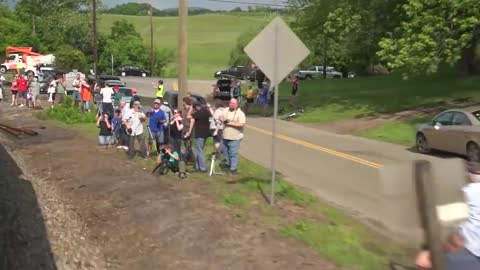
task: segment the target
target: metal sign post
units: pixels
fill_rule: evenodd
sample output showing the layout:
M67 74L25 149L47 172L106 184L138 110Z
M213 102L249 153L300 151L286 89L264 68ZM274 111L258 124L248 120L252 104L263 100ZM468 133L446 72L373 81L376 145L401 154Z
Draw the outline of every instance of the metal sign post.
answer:
M258 34L244 49L245 52L271 81L271 85L274 95L274 113L272 121L272 142L271 165L272 175L271 184L270 205L274 204L276 172L276 124L278 113L278 94L279 96L278 86L281 82L310 52L303 43L280 17L277 17Z

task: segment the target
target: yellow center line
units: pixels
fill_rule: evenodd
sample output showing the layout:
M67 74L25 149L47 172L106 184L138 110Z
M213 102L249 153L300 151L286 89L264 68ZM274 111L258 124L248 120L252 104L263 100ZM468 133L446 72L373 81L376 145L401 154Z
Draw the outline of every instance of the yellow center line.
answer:
M280 139L294 143L309 148L326 153L362 164L372 168L378 169L383 167L383 165L367 160L354 156L327 148L323 147L303 141L293 138L281 134L277 134L276 137ZM256 131L267 135L272 136L272 132L254 126L248 125L246 127Z

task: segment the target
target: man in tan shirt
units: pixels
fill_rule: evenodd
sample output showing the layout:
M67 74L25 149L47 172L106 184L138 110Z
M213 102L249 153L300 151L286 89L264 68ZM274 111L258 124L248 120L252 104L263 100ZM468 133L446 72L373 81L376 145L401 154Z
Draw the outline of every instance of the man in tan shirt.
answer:
M237 174L238 157L238 153L240 142L243 138L244 135L243 130L246 123L246 118L244 113L238 106L238 99L232 98L229 104L229 109L224 112L220 119L224 123L223 138L223 147L225 162L229 169L232 174Z

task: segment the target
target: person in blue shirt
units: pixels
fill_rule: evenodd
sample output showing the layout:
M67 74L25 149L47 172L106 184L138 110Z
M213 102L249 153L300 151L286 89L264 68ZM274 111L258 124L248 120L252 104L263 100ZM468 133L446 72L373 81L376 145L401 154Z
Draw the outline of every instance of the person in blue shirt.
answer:
M128 135L123 125L122 124L122 117L121 112L118 108L114 113L114 117L111 119L113 134L114 134L115 142L117 145L117 149L123 149L128 150Z
M161 146L165 144L164 124L166 121L166 116L164 112L160 108L161 103L160 99L155 99L153 104L153 108L148 111L149 121L149 135L147 157L151 153L153 141L155 140L156 147L157 153Z

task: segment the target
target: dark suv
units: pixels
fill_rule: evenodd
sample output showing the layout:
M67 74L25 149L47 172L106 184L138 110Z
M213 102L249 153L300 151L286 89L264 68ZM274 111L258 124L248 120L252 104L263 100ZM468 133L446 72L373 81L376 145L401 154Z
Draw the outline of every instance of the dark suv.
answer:
M219 71L214 74L214 77L218 79L224 77L229 77L233 78L246 80L250 80L253 82L255 79L255 72L252 68L245 66L234 66L222 71Z

